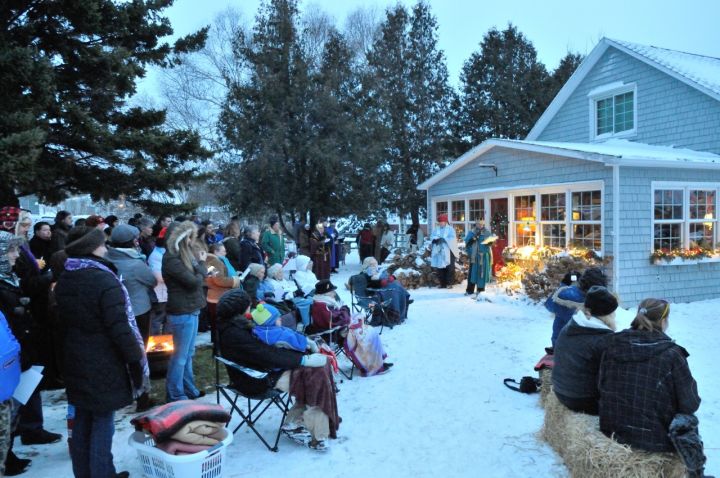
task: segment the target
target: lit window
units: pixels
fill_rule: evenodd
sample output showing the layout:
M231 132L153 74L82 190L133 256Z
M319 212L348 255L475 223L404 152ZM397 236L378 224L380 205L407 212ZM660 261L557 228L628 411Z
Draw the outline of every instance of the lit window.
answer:
M536 229L536 219L535 215L536 207L536 195L515 196L515 207L514 211L515 225L515 246L536 245L535 241Z
M602 246L602 196L600 190L572 192L571 227L571 243L574 247L585 248L597 251L600 251Z

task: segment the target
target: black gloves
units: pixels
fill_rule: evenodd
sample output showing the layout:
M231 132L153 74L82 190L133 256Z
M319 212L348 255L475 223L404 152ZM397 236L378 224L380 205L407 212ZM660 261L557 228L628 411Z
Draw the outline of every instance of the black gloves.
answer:
M294 293L294 297L300 297L301 299L305 295L303 291L299 289L297 289Z

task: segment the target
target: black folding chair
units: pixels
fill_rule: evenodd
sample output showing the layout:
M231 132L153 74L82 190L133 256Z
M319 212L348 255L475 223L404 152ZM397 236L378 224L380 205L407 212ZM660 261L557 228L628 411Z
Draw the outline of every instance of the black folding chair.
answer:
M329 329L314 333L311 327L309 331L308 338L312 340L322 339L327 344L337 357L344 356L351 364L350 372L349 373L338 367L341 374L349 380L353 380L354 371L356 367L353 361L347 354L344 348L344 341L337 340L337 337L343 332L348 330L348 325L344 325L340 326L336 326Z
M392 302L392 298L383 299L382 292L392 292L388 289L369 288L367 274L361 273L350 277L349 282L351 293L351 305L354 311L365 314L365 323L370 324L375 313L381 318L380 336L382 334L386 322L390 322L389 316L387 310L390 306Z
M233 430L234 435L245 423L270 451L277 452L279 440L286 417L290 407L291 398L289 394L273 388L268 388L261 392L255 391L251 392L240 390L238 383L220 384L220 366L224 365L227 369L229 375L244 374L251 381L261 382L268 373L241 366L215 353L216 381L216 400L219 405L221 394L230 404L231 408L230 413L231 418L236 412L242 421ZM281 415L279 425L272 445L258 430L256 426L259 419L273 406L279 410ZM230 373L232 369L234 373Z

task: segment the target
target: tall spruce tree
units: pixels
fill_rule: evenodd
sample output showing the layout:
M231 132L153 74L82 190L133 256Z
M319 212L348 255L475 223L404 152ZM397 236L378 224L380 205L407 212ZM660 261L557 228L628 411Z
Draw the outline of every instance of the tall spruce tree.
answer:
M17 196L35 193L43 200L57 202L71 194L90 193L94 199L110 199L122 194L131 199L145 196L150 192L167 191L175 184L189 180L195 174L188 162L208 157L196 134L186 130L170 130L164 127L165 111L127 106L126 100L135 92L136 80L144 75L147 65L172 66L177 54L196 50L202 46L206 35L205 29L176 41L173 46L159 42L160 38L173 33L169 21L160 14L173 0L120 2L109 0L61 0L52 2L10 1L0 4L0 170L0 202L17 203Z
M499 31L493 28L485 35L480 45L480 50L473 53L463 66L461 77L461 103L458 120L460 133L467 146L478 144L491 137L517 139L523 138L546 107L551 97L548 86L549 76L545 66L538 61L536 51L531 42L513 25L509 25L505 30Z
M410 14L401 4L388 10L379 35L368 55L369 72L366 95L385 131L381 167L379 177L382 205L403 215L409 214L413 224L419 224L420 213L425 209L425 192L417 190L417 185L431 176L447 160L450 135L451 106L453 94L449 84L444 54L437 46L437 22L426 3L420 2L414 6Z
M550 101L554 98L583 60L584 56L578 53L568 52L561 60L557 68L553 72L548 79L547 94L546 98Z
M234 151L224 163L221 185L227 203L234 209L244 213L271 211L281 215L309 215L313 220L325 215L344 214L367 208L367 201L360 200L366 183L361 180L364 165L372 155L372 125L364 124L362 112L358 107L359 86L357 76L351 67L351 53L338 31L330 28L318 65L312 69L306 58L302 35L298 28L298 12L295 0L272 0L262 5L250 41L239 37L235 48L236 61L247 66L247 75L231 85L219 122L228 149Z

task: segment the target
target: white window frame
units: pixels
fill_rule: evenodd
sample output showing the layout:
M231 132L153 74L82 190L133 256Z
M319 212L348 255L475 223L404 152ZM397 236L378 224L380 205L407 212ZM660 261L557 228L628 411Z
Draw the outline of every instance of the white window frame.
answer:
M545 246L545 239L543 231L543 227L546 225L565 225L565 244L562 248L567 248L568 244L568 213L569 211L567 202L568 200L568 191L560 192L541 192L538 197L540 203L539 207L538 224L539 237L543 246ZM564 198L565 220L542 220L542 195L562 195ZM558 246L549 246L553 248Z
M720 192L720 183L688 182L675 182L653 181L651 185L650 218L651 218L650 235L650 253L655 253L655 224L670 224L681 223L681 248L688 250L690 246L690 223L704 223L711 222L713 225L713 248L718 248L718 204ZM655 192L658 190L683 190L683 209L682 220L656 220L654 215L655 209ZM715 213L713 219L690 219L690 191L713 191L715 195L713 206Z
M466 228L469 228L469 199L484 199L485 224L490 224L490 203L492 199L508 199L508 245L513 246L517 244L514 224L516 223L514 203L515 196L536 195L536 206L535 217L536 231L535 242L536 246L543 246L541 230L543 222L539 220L540 214L541 195L545 194L562 193L566 194L566 218L564 223L566 228L566 249L572 238L572 224L576 223L587 224L601 224L601 250L595 252L604 256L606 246L605 235L605 184L603 180L551 184L543 185L521 186L514 188L496 188L439 196L432 198L433 207L437 217L437 202L448 202L451 209L451 201L466 199ZM572 192L600 191L601 197L601 217L599 221L571 221ZM545 221L549 223L558 221Z
M602 141L611 138L623 138L632 137L637 134L637 108L638 102L637 87L637 83L630 83L626 84L617 82L593 90L588 94L590 115L589 113L589 129L591 141ZM614 97L629 92L633 92L633 128L631 129L616 133L614 131L614 112L613 115L613 132L597 135L597 103L602 100L613 98L613 109L614 107Z
M467 198L460 198L456 199L452 199L448 201L448 224L454 228L458 225L462 225L463 229L462 237L459 238L459 240L463 240L467 232L467 228L469 213L468 208L469 204ZM453 204L454 202L462 202L464 210L463 211L463 220L459 221L453 221L453 211L454 213Z

